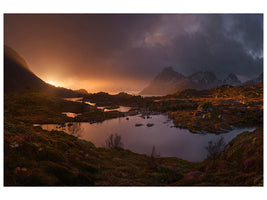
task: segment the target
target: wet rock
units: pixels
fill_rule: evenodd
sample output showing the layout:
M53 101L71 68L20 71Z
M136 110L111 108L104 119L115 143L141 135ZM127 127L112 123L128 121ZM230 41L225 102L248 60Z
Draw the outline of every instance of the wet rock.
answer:
M19 146L20 145L16 142L12 142L10 145L11 148L18 148Z
M148 122L147 127L151 127L155 125L153 123L149 123Z
M201 113L205 113L212 112L214 109L214 107L211 102L207 102L200 104L197 109L197 111Z
M206 120L210 120L211 118L211 113L206 113L208 114L203 114L202 117L202 119Z
M202 116L203 112L199 111L198 111L194 113L194 116Z
M66 127L66 124L65 123L61 123L60 126L62 127Z
M219 116L218 114L218 119L223 120L224 122L225 118L224 116L220 114Z

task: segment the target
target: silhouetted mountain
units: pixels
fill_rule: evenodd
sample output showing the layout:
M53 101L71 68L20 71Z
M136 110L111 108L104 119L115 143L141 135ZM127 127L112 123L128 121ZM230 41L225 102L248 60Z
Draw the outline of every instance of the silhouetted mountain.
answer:
M227 85L236 86L241 84L241 82L237 77L235 74L231 73L223 80L222 84L223 83L225 85Z
M74 97L81 96L81 93L79 91L75 91L68 89L60 87L55 87L45 82L35 75L29 68L27 64L23 58L15 51L11 48L7 46L4 46L4 92L6 93L23 91L24 90L35 90L64 97Z
M172 92L172 86L183 80L187 79L181 74L175 71L174 71L172 67L166 67L155 77L149 85L140 92L140 94L155 95L161 95L168 94L171 90Z
M217 79L216 75L210 71L202 71L196 72L191 75L187 77L175 71L174 71L172 67L167 67L162 70L152 81L149 85L140 92L141 95L163 95L172 94L185 89L197 89L199 90L208 89L222 85L227 85L236 86L242 84L235 74L231 73L222 81ZM259 83L262 79L262 76L254 80L255 84Z
M145 95L162 95L171 94L181 90L188 89L206 89L217 86L222 83L220 82L222 81L217 80L216 76L213 72L205 71L200 71L195 73L188 77L186 77L183 75L175 71L171 67L167 67L162 70L160 74L158 74L148 86L139 93Z
M250 81L247 81L241 85L247 86L250 85L256 85L262 82L263 82L263 73L261 73L257 78L249 80Z
M206 89L217 86L218 85L221 83L218 79L217 81L216 75L212 72L208 71L201 71L197 72L188 77L190 81L192 81L194 84L195 89Z
M88 94L87 90L83 89L78 89L80 90L74 90L74 91L79 93L82 94Z

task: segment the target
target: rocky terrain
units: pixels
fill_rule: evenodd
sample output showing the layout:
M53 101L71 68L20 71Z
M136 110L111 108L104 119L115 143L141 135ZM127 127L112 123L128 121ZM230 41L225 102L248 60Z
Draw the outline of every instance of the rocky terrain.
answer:
M46 131L32 125L36 123L60 123L73 120L62 114L62 111L83 112L90 112L84 103L65 101L59 98L37 93L18 93L5 95L4 136L4 186L88 186L92 185L107 186L136 186L149 185L154 186L168 185L183 186L208 186L215 185L259 186L263 186L263 137L262 120L256 121L252 126L259 126L255 132L244 132L230 142L222 152L211 151L209 157L202 162L191 162L176 158L162 158L137 154L121 148L97 148L90 142L81 140L74 136L61 131ZM184 100L175 106L167 107L167 110L187 111L193 108L196 116L203 122L215 122L214 119L202 118L208 113L213 113L216 109L221 110L219 106L214 103L206 103L195 105L190 101ZM96 119L99 114L104 119L109 116L102 112L93 111L91 117ZM230 116L223 113L224 117L219 118L219 115L213 115L222 121ZM253 121L253 117L249 113L247 121ZM246 109L237 107L242 114ZM249 105L254 108L261 105ZM162 100L168 105L169 100ZM153 104L149 103L146 107L149 111L148 106ZM164 104L159 106L165 108Z

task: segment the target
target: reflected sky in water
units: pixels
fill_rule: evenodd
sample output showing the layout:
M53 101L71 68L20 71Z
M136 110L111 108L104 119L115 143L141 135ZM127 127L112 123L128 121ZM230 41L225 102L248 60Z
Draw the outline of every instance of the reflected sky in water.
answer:
M155 146L157 152L159 152L161 157L176 157L191 161L203 161L207 156L207 152L205 148L210 140L215 142L223 137L226 144L236 136L244 131L252 131L256 128L250 128L236 129L226 133L218 135L212 134L195 134L185 129L174 128L171 119L170 121L166 115L153 115L148 119L144 119L139 116L131 116L126 119L126 117L106 120L101 123L95 123L93 124L82 122L69 127L67 122L65 128L55 124L41 125L42 128L48 130L62 130L70 134L74 134L80 138L93 142L98 147L105 147L105 141L110 134L114 134L116 133L122 136L123 147L137 153L150 155L152 151L153 146ZM146 125L153 122L154 126L150 127ZM137 124L144 124L141 126L134 126Z

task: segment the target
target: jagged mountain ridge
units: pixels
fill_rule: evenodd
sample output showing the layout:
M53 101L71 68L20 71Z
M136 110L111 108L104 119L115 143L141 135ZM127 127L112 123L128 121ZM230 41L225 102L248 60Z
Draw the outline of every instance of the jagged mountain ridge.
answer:
M223 83L225 85L229 85L236 86L241 84L242 83L235 74L231 73L223 80L222 84Z
M263 82L263 74L262 72L259 76L253 79L249 80L242 84L243 86L256 85L262 82Z
M215 73L208 71L202 71L196 72L191 75L187 77L177 72L171 67L167 67L162 70L151 82L148 86L143 89L139 94L144 95L165 95L174 93L180 90L189 89L207 89L221 85L225 84L234 86L242 84L241 82L235 74L231 73L222 81L217 79Z
M156 76L152 81L149 86L143 89L143 91L139 94L157 94L159 90L160 91L164 91L172 85L175 85L177 82L186 81L186 78L181 74L175 71L174 71L172 67L167 67L162 70L161 73Z
M4 48L4 93L19 92L28 89L32 89L38 91L56 95L64 97L77 97L83 94L79 91L75 91L61 87L56 87L49 84L45 82L34 74L30 69L26 62L16 51L9 47L5 45ZM84 94L84 90L83 91Z

